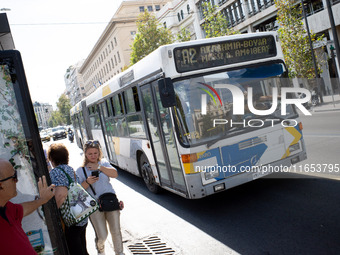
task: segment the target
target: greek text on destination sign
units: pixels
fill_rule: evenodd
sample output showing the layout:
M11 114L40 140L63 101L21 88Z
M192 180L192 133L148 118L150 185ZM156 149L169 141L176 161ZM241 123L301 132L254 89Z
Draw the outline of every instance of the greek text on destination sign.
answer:
M268 35L266 36L262 36L250 38L245 38L204 44L198 45L194 45L176 48L174 50L175 61L177 72L182 73L202 69L220 66L266 58L273 57L277 55L275 40L274 36Z

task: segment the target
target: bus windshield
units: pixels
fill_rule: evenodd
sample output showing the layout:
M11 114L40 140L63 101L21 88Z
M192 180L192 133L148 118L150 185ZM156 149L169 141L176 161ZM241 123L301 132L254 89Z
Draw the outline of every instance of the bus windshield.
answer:
M297 115L291 104L287 106L285 117L281 115L280 98L280 88L286 86L283 77L285 70L284 64L278 63L274 64L264 65L210 74L183 80L178 80L173 82L176 95L176 105L174 108L174 116L179 139L186 146L196 145L218 140L220 138L254 130L253 125L247 125L249 119L263 122L257 124L256 129L270 125L277 122L268 122L267 119L271 119L282 120ZM250 86L252 89L253 97L253 105L256 110L266 110L271 109L272 103L272 95L273 88L278 88L278 104L275 110L272 114L264 116L260 115L255 115L249 110L247 102L247 94ZM244 115L233 115L233 95L229 89L221 88L221 85L235 86L243 93L244 99Z

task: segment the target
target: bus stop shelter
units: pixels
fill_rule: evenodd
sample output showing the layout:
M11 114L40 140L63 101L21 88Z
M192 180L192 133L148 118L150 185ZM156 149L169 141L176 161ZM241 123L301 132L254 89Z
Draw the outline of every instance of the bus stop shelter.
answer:
M14 43L10 29L9 22L8 24L7 14L5 13L0 13L0 49L1 51L6 50L11 50L15 48Z

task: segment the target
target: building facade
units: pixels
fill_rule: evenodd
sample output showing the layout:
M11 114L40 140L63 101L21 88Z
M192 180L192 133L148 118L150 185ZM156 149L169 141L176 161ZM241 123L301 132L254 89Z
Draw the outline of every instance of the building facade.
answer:
M168 2L158 13L156 17L159 23L165 27L171 30L175 36L183 28L190 32L191 40L201 39L202 35L199 20L198 11L197 13L194 0L176 0Z
M195 0L196 9L199 14L199 24L202 25L204 21L202 6L204 2L211 2L212 5L217 5L220 12L222 12L228 22L230 28L245 33L278 30L279 26L276 20L277 16L277 11L274 0ZM316 51L322 71L321 76L324 80L325 86L324 94L340 93L338 82L333 78L340 74L339 64L333 55L331 50L334 46L333 35L329 19L326 0L304 0L304 2L309 30L318 35L324 35L324 41L318 44L314 44L313 47ZM330 1L335 23L338 39L340 35L340 0L328 0ZM300 0L296 0L297 4L302 2ZM205 33L201 28L201 34ZM200 32L196 32L198 35Z
M245 33L277 30L279 26L276 20L277 16L277 11L274 0L176 0L170 1L158 0L125 0L121 4L86 59L78 70L83 79L83 87L79 93L72 92L75 96L73 101L71 92L67 92L73 105L80 100L79 94L89 95L97 88L130 65L131 46L137 30L136 20L140 13L145 11L154 12L159 23L172 31L174 35L178 34L183 27L190 32L191 40L205 38L205 33L202 27L204 20L202 8L203 3L208 1L218 6L218 11L222 12L230 27L237 31ZM321 66L322 70L321 76L325 83L325 94L340 93L337 83L333 77L340 73L339 64L332 53L333 37L326 6L326 0L304 0L310 30L319 35L324 34L324 41L320 44L314 45L318 58L322 60ZM340 34L340 0L328 0L331 1L338 38ZM64 80L72 89L72 81ZM297 4L302 1L296 0Z
M86 94L84 84L83 77L80 73L79 70L81 66L84 62L84 60L80 61L76 64L69 67L66 72L64 76L64 80L66 87L65 93L66 95L70 100L70 105L74 105L86 97Z
M34 102L33 105L34 111L37 118L39 128L41 128L45 129L49 127L49 120L52 114L53 109L52 105L45 103Z
M88 95L115 75L121 72L130 65L131 46L135 35L137 31L137 27L136 22L139 14L147 10L150 12L157 12L168 2L164 0L141 0L139 1L123 1L112 18L90 53L81 67L80 72L83 76L85 92Z

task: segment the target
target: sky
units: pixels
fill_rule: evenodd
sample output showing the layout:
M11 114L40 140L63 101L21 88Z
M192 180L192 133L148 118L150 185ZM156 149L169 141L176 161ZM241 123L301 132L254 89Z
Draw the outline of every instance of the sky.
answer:
M24 66L26 77L30 92L31 98L33 102L37 101L41 103L50 103L56 110L56 103L65 89L64 76L68 67L75 64L81 60L86 59L110 20L115 13L122 0L52 0L1 0L0 5L0 9L7 8L11 10L6 12L16 50L20 51Z

